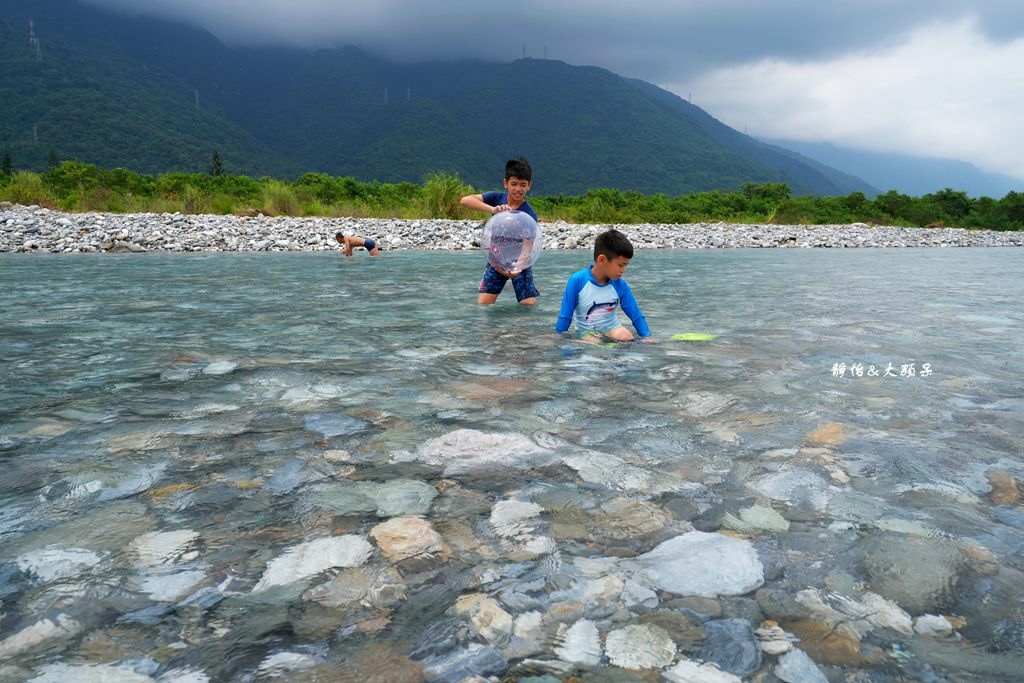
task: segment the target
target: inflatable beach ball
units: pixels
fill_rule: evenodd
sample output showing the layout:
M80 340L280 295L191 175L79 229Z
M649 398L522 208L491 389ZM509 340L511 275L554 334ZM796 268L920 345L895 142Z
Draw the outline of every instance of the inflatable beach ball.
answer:
M495 214L484 224L481 240L481 247L491 265L500 270L520 272L533 265L539 256L543 245L543 237L539 225L529 214L519 211L504 211Z

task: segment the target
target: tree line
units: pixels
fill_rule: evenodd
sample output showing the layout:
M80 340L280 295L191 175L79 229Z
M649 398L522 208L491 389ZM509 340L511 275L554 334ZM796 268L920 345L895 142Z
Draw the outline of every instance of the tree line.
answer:
M148 175L120 168L108 169L75 161L59 161L52 149L48 167L44 172L17 171L5 150L0 169L0 200L28 205L34 204L72 212L168 212L255 215L332 216L469 219L479 217L458 205L461 195L481 191L463 183L455 173L441 171L428 174L420 184L367 182L319 173L307 173L292 181L268 177L256 178L225 173L219 152L213 153L208 173L171 173ZM771 182L759 184L749 183L736 190L688 193L674 197L597 187L581 194L530 197L530 201L544 220L577 223L651 223L676 224L701 222L803 224L847 224L857 222L908 227L938 226L998 230L1024 230L1024 193L1011 192L1002 198L976 197L948 188L916 198L891 190L872 199L857 191L845 196L793 196L787 183Z

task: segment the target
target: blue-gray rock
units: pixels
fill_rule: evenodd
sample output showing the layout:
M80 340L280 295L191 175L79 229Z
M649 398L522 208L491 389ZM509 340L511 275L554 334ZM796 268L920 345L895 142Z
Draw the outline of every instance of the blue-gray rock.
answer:
M491 647L476 643L470 643L467 647L454 650L442 656L430 658L422 662L424 673L428 681L445 682L460 681L468 677L497 675L503 673L508 667L508 663L499 651Z
M705 623L706 637L702 646L699 659L713 662L721 669L741 676L754 672L761 666L761 650L750 622L740 619L724 619Z

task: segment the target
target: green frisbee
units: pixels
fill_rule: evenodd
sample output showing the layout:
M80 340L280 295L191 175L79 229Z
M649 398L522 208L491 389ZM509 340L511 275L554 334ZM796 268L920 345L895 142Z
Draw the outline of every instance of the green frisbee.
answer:
M715 339L720 335L703 333L681 333L677 334L673 334L670 338L674 341L710 341Z

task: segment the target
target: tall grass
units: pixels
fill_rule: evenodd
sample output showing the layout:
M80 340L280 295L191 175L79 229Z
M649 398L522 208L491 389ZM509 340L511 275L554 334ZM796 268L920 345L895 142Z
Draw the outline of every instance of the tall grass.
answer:
M423 190L423 204L428 217L442 219L457 219L465 217L466 213L460 202L461 197L472 192L471 188L464 185L458 175L439 171L426 175Z

